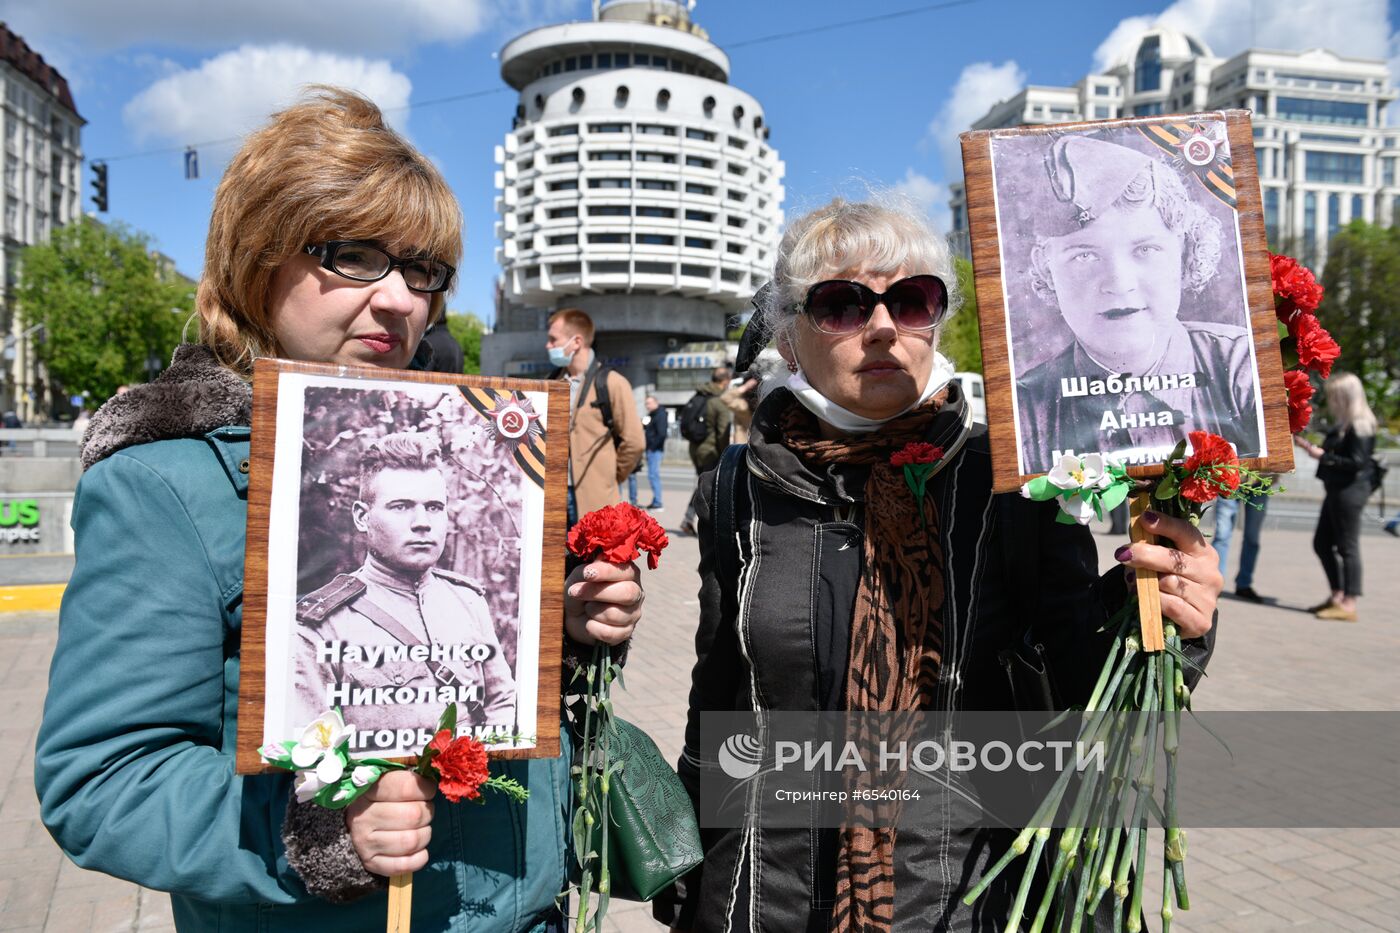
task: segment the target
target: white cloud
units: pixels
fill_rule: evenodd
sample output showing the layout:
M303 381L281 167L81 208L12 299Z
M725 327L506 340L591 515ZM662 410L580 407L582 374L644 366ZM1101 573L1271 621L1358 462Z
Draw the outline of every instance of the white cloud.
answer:
M1014 60L1008 60L999 65L988 62L980 62L965 66L951 92L928 127L927 138L936 144L942 158L942 167L945 175L954 176L961 173L961 154L957 135L970 129L973 121L983 116L992 105L1015 94L1025 86L1026 74Z
M906 169L905 177L890 188L895 195L908 201L912 207L922 211L928 216L938 231L945 233L950 229L949 189L944 183L934 181L911 167Z
M1204 41L1217 56L1227 57L1249 48L1268 48L1286 50L1326 49L1342 56L1375 59L1393 59L1396 44L1386 0L1262 0L1253 4L1243 4L1236 0L1177 0L1156 16L1136 16L1121 21L1098 48L1094 58L1097 71L1107 67L1129 50L1145 28L1158 24L1178 29Z
M239 44L284 42L318 48L387 54L430 42L451 42L467 38L481 31L498 12L515 8L509 0L398 0L390 5L379 0L340 0L332 5L282 0L240 0L236 2L207 2L200 0L48 0L0 0L0 17L33 45L38 41L69 40L99 52L135 45L206 49Z
M289 45L257 46L247 45L207 60L195 68L180 70L156 81L125 105L122 117L137 140L165 139L177 143L193 143L238 136L259 125L268 115L297 98L304 84L325 83L355 88L387 111L385 118L401 127L407 116L406 108L413 85L406 76L394 70L387 61L343 56Z

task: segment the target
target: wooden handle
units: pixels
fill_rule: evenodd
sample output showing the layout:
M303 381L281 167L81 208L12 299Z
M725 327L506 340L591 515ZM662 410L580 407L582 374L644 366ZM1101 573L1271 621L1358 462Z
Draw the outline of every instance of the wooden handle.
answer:
M387 933L409 933L411 916L413 872L397 874L390 877L388 895Z
M1160 652L1165 648L1157 571L1135 567L1137 593L1140 613L1142 650L1146 652ZM1155 543L1155 537L1142 525L1141 516L1150 506L1150 491L1136 492L1131 496L1129 533L1131 542Z

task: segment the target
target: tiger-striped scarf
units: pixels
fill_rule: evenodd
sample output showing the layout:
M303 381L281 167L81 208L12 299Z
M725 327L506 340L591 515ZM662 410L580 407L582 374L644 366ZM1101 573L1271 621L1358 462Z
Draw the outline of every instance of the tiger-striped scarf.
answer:
M901 469L890 465L890 455L912 441L943 442L933 422L948 395L945 389L917 409L883 425L878 431L835 439L821 438L815 418L795 401L781 419L784 444L812 466L833 463L870 465L864 492L863 566L850 629L850 649L845 696L848 711L912 710L929 707L936 689L943 643L944 561L932 495L923 497L924 521L920 521ZM830 929L842 933L872 933L890 930L893 923L895 827L849 826L842 831L837 867L836 901ZM955 437L963 426L959 417L951 428Z

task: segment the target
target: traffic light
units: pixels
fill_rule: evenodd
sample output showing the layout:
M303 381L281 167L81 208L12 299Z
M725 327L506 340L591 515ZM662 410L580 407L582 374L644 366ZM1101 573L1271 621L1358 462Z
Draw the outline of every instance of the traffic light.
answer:
M94 162L92 166L94 174L92 183L95 193L92 199L98 212L108 212L108 165L104 162Z

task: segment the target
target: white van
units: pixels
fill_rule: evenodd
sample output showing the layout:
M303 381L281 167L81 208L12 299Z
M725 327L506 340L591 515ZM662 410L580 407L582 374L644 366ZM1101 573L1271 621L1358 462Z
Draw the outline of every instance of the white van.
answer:
M968 403L971 407L974 421L987 423L986 405L983 379L980 374L972 372L956 372L953 377L959 382Z

